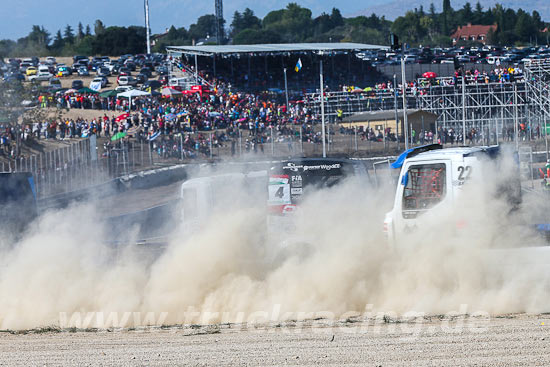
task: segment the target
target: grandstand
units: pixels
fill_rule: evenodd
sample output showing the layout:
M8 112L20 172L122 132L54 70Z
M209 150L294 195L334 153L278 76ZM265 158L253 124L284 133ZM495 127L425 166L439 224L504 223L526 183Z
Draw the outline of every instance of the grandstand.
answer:
M167 47L167 51L171 59L181 63L180 67L172 69L173 76L183 78L195 78L195 64L199 72L197 76L201 76L206 80L224 84L247 91L267 91L284 92L284 69L287 69L288 88L290 94L318 90L320 60L323 59L325 83L329 89L336 90L341 85L357 84L362 85L371 85L381 80L382 76L369 62L360 58L358 54L366 50L387 50L387 46L353 43L297 43L293 44L224 45L180 46ZM298 73L294 69L299 58L304 66Z

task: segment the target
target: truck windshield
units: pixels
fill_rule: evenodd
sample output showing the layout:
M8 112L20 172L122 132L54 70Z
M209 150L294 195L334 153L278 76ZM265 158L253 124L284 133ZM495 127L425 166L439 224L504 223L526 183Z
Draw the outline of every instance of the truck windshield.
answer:
M410 166L406 174L405 186L403 193L403 210L424 210L432 207L444 199L446 192L446 165L443 163L438 163L434 164L430 164L414 165Z

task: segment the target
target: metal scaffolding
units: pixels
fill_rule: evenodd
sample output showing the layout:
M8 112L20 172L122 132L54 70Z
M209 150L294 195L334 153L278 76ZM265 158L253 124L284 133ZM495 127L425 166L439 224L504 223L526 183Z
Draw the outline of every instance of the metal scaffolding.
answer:
M550 59L545 59L525 66L524 76L512 82L494 83L474 82L471 78L463 87L460 79L453 85L431 85L408 88L406 98L408 108L420 109L437 114L436 128L453 129L457 132L475 130L482 133L488 142L497 143L501 139L514 140L518 127L523 124L529 127L529 134L543 126L550 118ZM391 88L383 90L369 90L350 92L325 92L325 114L330 122L336 122L339 109L343 117L366 111L393 110L401 110L403 106L402 98L395 98L394 93L401 94ZM306 96L305 103L316 117L320 112L320 93L311 93Z

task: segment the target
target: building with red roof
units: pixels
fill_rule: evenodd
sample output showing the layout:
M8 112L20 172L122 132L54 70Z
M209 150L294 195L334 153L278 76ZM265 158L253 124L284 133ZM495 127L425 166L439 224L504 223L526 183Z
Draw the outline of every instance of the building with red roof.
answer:
M468 41L479 42L483 44L487 44L487 36L490 30L496 31L497 27L496 25L473 25L469 23L465 26L459 26L457 30L451 35L451 37L454 46L460 41Z

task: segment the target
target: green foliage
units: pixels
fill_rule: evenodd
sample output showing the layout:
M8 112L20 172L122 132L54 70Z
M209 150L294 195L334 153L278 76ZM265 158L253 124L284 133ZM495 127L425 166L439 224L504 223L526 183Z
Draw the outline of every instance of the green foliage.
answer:
M92 54L103 55L115 55L143 53L145 51L146 43L145 27L131 26L127 28L123 27L113 27L115 26L106 28L103 32L96 36L92 43Z
M69 25L67 25L64 31L64 40L66 44L73 44L75 40L75 39L72 27Z
M261 20L255 16L252 10L246 7L242 14L237 11L234 13L233 20L231 24L231 35L234 36L238 34L242 31L246 29L261 29Z
M81 22L79 22L77 30L77 39L80 40L84 37L84 30L83 26Z
M189 37L189 33L184 27L176 29L174 26L171 26L167 33L163 36L158 37L156 42L153 48L153 52L163 52L167 46L184 45L190 45L191 41Z
M279 43L281 42L280 38L278 34L270 30L254 29L245 29L235 36L233 40L233 44L250 44L273 43Z
M95 21L94 26L94 32L96 36L104 32L105 30L105 26L102 21L98 19L98 20Z
M214 37L216 34L216 20L215 15L211 14L208 15L204 15L198 18L197 23L191 25L189 29L189 34L190 38L196 41L203 39L209 37L207 36Z
M283 8L269 12L263 19L258 18L251 9L245 8L242 12L236 11L233 15L228 34L234 44L282 43L297 42L354 42L387 45L390 32L395 33L401 41L413 46L451 46L450 36L457 28L468 24L497 25L497 29L488 33L488 43L498 45L524 45L549 39L547 33L541 33L547 25L536 10L530 14L520 9L515 11L498 4L491 8L484 9L480 0L474 4L467 1L461 9L452 9L450 0L441 0L443 11L439 14L432 2L426 12L422 7L408 11L393 21L375 15L344 18L337 7L312 19L312 10L291 2ZM59 55L68 56L76 54L92 55L97 54L116 56L127 53L141 53L145 51L145 29L141 27L106 27L99 18L93 25L94 35L89 25L78 24L75 32L70 24L62 30L58 30L53 38L42 26L34 25L28 35L15 41L9 40L0 40L0 57L11 57ZM169 45L188 45L216 35L216 20L214 14L207 14L200 17L188 29L171 26L166 34L152 36L155 42L153 52L163 52Z
M5 58L11 55L12 55L13 51L16 47L17 45L15 41L4 39L6 40L0 40L0 59Z
M312 29L313 23L311 10L302 7L295 3L289 3L286 8L278 11L273 11L267 14L263 21L263 25L264 29L278 34L280 37L282 42L288 43L293 42L299 42L313 35Z

